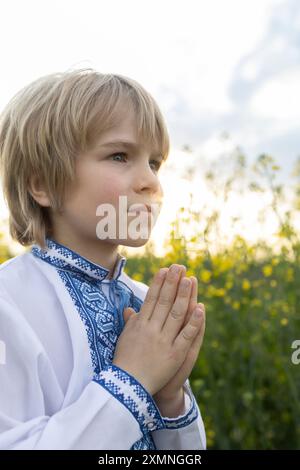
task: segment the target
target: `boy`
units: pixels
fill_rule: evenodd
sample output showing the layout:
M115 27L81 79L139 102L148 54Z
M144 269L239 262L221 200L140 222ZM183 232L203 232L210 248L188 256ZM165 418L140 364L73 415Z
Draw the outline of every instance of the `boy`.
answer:
M118 253L118 245L140 246L146 243L153 222L152 215L161 204L163 194L158 175L159 168L168 155L169 141L163 118L154 99L135 81L119 75L106 75L87 69L46 76L25 87L14 97L3 112L0 129L0 156L3 191L9 210L10 235L24 246L32 245L31 250L4 263L0 269L0 339L5 344L6 360L0 367L0 449L203 449L206 445L204 428L200 412L187 380L201 348L204 331L204 306L197 303L197 279L184 277L185 267L177 265L160 270L149 287L128 277L124 271L126 259ZM108 238L98 216L103 214L103 206L114 209L108 220L109 232ZM136 217L144 235L137 231ZM126 204L120 207L120 197L125 198Z

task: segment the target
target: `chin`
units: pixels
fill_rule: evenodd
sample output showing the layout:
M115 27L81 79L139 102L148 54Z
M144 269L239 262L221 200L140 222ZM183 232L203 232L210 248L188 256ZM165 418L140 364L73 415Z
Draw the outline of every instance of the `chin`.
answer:
M136 240L130 239L124 240L120 240L120 244L124 246L133 247L141 247L145 245L149 240L149 238L145 239L139 238Z

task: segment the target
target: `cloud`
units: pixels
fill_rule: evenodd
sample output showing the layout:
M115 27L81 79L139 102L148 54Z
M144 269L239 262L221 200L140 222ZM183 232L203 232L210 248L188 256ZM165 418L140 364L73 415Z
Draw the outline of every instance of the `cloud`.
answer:
M290 164L299 151L298 113L297 106L298 101L300 24L299 0L255 0L185 0L156 0L140 2L136 0L100 2L96 0L33 1L21 2L12 0L3 4L0 22L0 40L3 45L1 59L2 65L0 99L0 109L17 90L39 76L74 66L91 66L102 72L120 73L134 78L153 94L164 113L170 133L173 148L179 149L186 143L200 153L214 156L223 149L218 138L223 131L228 131L235 146L240 144L251 159L261 152L271 152L285 165Z
M283 131L287 131L291 126L295 126L299 128L300 118L300 89L299 85L300 81L300 65L296 68L281 72L267 81L259 88L251 99L250 106L252 112L261 117L271 119L275 121L279 121L284 124Z
M277 2L271 11L270 19L263 38L252 51L241 58L235 70L229 93L236 107L235 116L231 115L228 122L232 124L232 131L240 135L242 144L252 152L275 152L283 164L291 161L298 154L300 145L300 138L295 138L300 124L300 113L298 104L300 96L299 86L300 70L299 64L300 24L300 9L298 0L289 0L284 2Z

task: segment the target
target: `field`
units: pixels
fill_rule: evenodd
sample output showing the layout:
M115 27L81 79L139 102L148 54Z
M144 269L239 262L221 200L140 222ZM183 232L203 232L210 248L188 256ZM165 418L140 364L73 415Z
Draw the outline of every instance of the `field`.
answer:
M264 240L249 244L241 234L237 234L231 243L216 248L211 240L211 236L217 229L219 214L214 210L212 216L200 221L201 213L183 208L180 220L174 220L164 258L154 256L150 242L143 255L128 258L125 271L135 279L149 284L153 276L159 268L174 263L184 264L187 268L187 275L195 275L199 283L199 300L205 304L207 316L206 334L202 349L191 376L191 385L201 409L206 428L208 449L300 449L300 366L292 362L292 343L300 338L300 238L294 224L299 216L300 182L295 184L289 210L280 210L285 197L284 188L276 183L276 173L278 169L271 157L262 155L256 163L257 181L249 183L248 190L264 192L268 190L271 195L269 210L274 212L278 218L278 227L275 235L277 242L273 247ZM239 172L235 166L234 179L231 175L222 185L219 181L217 186L224 189L221 195L225 203L232 184L241 177L240 169L245 169L245 161L239 157ZM174 238L175 229L178 224L191 224L196 221L202 224L201 228L189 237ZM9 249L0 240L0 263L11 256ZM209 182L214 181L216 176L211 173L206 175ZM299 170L294 173L299 178Z

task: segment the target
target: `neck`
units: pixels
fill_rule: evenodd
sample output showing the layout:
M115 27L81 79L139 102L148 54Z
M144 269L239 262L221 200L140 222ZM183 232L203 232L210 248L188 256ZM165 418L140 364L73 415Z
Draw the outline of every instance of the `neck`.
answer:
M49 235L50 238L62 245L63 245L77 253L81 256L96 264L101 266L110 271L110 276L113 272L116 263L118 258L118 245L114 245L98 239L94 240L89 239L87 240L82 239L78 240L75 236L63 236L57 233L54 233Z

